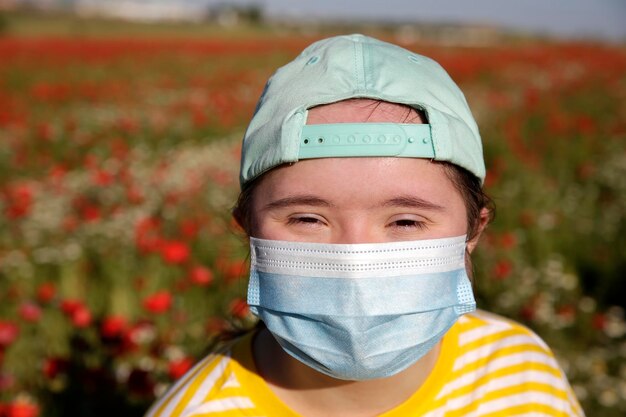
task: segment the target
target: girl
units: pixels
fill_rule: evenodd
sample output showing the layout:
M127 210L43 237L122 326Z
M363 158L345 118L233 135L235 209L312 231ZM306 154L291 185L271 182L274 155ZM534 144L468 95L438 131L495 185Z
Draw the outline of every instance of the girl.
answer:
M250 237L251 259L248 305L264 324L223 351L204 358L149 411L147 416L351 416L583 416L563 374L547 346L528 329L503 318L476 310L471 285L471 254L492 215L492 203L481 189L485 174L480 135L462 93L438 63L396 46L358 34L318 41L270 78L244 138L240 178L242 190L234 216Z

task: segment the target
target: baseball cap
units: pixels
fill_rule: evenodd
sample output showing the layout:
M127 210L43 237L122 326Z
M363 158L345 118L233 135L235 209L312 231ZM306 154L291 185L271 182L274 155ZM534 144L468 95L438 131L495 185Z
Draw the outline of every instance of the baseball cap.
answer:
M304 159L331 157L385 156L426 158L439 161L446 161L465 168L483 181L485 174L481 140L478 128L462 92L442 67L432 59L412 52L396 45L358 34L353 34L324 39L313 43L291 62L278 69L267 83L243 139L240 173L240 182L242 186L274 167ZM366 98L407 105L425 113L428 124L392 123L354 123L306 124L308 109L320 105L333 103L354 98Z

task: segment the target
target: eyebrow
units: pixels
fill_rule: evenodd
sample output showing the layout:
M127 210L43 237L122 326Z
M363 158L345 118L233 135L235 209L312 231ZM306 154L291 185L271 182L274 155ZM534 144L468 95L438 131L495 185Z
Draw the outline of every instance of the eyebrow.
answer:
M297 196L293 196L280 199L271 202L265 205L264 210L268 210L284 208L293 206L302 205L322 207L333 207L333 204L326 200L315 196L309 195L301 195Z
M383 202L382 207L400 207L415 208L436 211L445 211L445 207L423 199L417 197L405 195L404 196L400 196L389 199Z
M279 199L271 202L264 206L264 210L280 209L293 206L302 205L321 207L334 207L334 205L329 201L313 195L299 195ZM445 207L414 196L399 196L384 201L383 203L377 206L384 207L399 207L414 208L437 211L445 211Z

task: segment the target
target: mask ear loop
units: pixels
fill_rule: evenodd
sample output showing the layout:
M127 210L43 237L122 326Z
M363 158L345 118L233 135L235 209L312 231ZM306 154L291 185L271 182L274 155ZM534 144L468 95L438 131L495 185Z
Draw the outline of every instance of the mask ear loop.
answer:
M464 259L465 269L470 282L475 294L478 289L478 281L474 279L474 275L475 271L474 269L474 265L472 261L470 253L466 245L464 253L465 253Z

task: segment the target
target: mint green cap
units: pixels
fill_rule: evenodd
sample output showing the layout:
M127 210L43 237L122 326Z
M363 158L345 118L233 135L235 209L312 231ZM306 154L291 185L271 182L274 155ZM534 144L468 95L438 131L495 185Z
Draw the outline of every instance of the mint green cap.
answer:
M441 66L433 60L395 45L362 35L355 34L329 38L313 43L291 62L280 68L268 81L243 139L240 180L242 186L274 167L304 159L328 157L390 156L425 158L453 163L466 169L484 181L485 169L479 131L462 92ZM352 98L366 98L407 105L425 112L429 124L363 123L306 124L308 109L319 105L337 102Z

